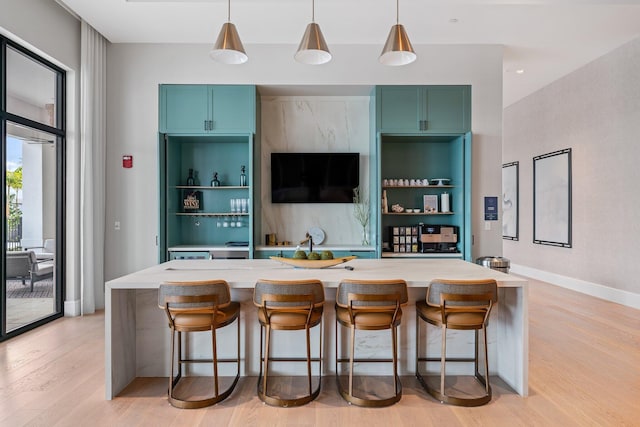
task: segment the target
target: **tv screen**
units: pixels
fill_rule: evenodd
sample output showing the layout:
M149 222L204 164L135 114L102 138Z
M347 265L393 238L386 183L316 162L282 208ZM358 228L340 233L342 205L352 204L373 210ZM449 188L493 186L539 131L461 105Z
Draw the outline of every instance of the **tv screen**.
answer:
M271 179L272 203L353 203L353 189L359 185L359 153L271 153Z

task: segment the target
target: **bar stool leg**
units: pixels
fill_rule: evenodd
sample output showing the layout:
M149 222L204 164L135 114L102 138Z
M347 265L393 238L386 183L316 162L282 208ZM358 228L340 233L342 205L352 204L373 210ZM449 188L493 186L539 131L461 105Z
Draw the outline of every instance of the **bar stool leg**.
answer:
M391 329L392 340L393 362L393 370L394 378L393 382L394 386L394 392L397 393L398 387L398 383L397 360L397 332L396 328L392 326Z
M349 374L349 395L353 397L353 375L354 363L355 341L355 326L351 326L350 354L350 360L349 367L350 371Z
M309 328L305 328L306 338L307 365L308 383L308 387L309 393L311 396L312 392L312 388L311 367L311 362L310 341L310 332Z
M174 359L175 337L176 331L172 328L171 331L171 340L170 363L170 368L169 385L168 389L169 395L171 398L173 394L173 389L174 367Z
M487 395L490 393L489 376L488 358L487 343L486 327L483 326L482 330L483 330L484 353L484 359L485 374L483 382L485 383L485 391ZM476 341L477 339L478 330L476 330ZM476 364L478 358L476 354Z
M269 355L270 345L269 347L270 341L271 329L267 324L265 327L266 332L265 343L264 367L263 388L263 392L266 396L267 392L267 387L268 365Z
M182 349L182 332L178 331L177 334L177 344L178 352L177 350L178 361L177 372L176 381L180 378L182 377L183 371L183 367L182 360L183 362Z
M445 392L446 358L446 328L443 324L442 331L442 335L441 358L441 377L440 386L441 390L440 392L442 396L445 396Z
M217 355L217 349L216 328L212 326L212 359L213 363L214 381L214 396L218 398L219 392L218 372Z

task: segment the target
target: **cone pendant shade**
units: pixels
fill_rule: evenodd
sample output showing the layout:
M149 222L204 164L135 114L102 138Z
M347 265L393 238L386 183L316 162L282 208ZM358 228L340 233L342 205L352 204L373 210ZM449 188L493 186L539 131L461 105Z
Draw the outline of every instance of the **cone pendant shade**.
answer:
M323 64L330 61L332 57L318 23L312 22L307 27L297 51L294 57L296 61L306 64L313 65Z
M416 55L404 27L400 23L392 26L385 45L379 58L379 62L385 65L395 66L406 65L416 60Z
M214 46L210 52L210 57L215 60L227 64L241 64L247 61L248 59L238 33L234 24L230 22L226 22L223 26L215 43Z

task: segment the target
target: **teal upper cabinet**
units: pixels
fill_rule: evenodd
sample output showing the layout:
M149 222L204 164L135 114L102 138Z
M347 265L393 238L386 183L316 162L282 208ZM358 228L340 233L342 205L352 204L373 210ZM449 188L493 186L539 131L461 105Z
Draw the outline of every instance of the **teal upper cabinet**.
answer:
M470 108L470 86L462 85L460 86L377 86L376 91L376 115L377 131L384 133L414 133L437 134L457 134L471 131Z
M256 121L256 87L251 85L160 85L160 92L159 127L161 133L186 134L234 133L255 133Z

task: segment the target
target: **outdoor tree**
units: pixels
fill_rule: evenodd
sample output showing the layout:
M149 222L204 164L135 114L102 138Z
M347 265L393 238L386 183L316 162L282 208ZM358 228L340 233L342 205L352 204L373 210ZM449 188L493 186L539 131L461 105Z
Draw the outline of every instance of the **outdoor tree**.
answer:
M7 208L7 220L9 229L14 229L19 225L22 215L18 202L19 198L19 192L22 188L22 167L18 167L13 171L7 171L6 174Z

